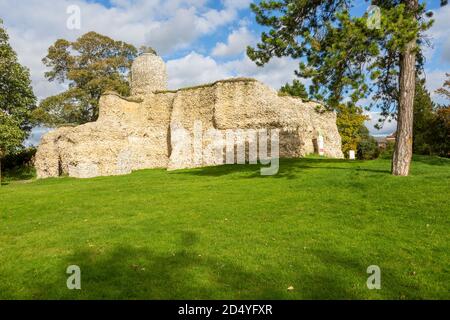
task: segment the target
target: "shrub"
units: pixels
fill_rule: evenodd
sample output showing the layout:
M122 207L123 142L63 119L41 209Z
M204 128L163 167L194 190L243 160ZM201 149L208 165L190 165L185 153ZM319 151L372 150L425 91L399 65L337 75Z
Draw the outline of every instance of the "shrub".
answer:
M358 107L350 103L338 105L337 111L337 118L336 122L342 141L342 150L346 158L348 158L350 150L357 150L357 147L362 138L361 135L365 133L368 134L368 131L366 132L361 128L364 127L364 121L367 120L367 116L363 114L363 110L359 107Z
M369 133L368 129L364 126L360 129L360 134L359 134L361 139L358 144L357 151L357 155L358 159L363 160L370 160L378 158L379 154L379 151L377 141L373 137L369 135Z
M381 152L380 157L384 159L391 159L393 155L395 142L390 141L386 143L386 148Z
M15 153L9 154L2 159L1 163L1 167L2 171L6 171L15 169L20 168L28 167L32 167L34 158L36 152L36 148L32 147L28 147L30 148L25 148Z

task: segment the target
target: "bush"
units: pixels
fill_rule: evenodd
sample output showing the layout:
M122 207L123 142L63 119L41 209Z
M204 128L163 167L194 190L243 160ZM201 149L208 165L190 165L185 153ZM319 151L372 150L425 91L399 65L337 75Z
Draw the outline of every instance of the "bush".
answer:
M32 147L28 147L30 148L25 148L17 152L6 155L1 161L1 168L2 172L5 171L17 169L17 168L32 167L35 154L36 154L36 148Z
M358 159L363 160L370 160L378 158L379 154L379 151L378 146L376 140L372 137L368 137L368 138L361 140L358 146L357 155Z
M364 126L360 128L359 133L360 139L361 139L358 144L357 151L357 158L361 160L370 160L378 158L379 154L379 150L377 142L372 136L370 136L368 129Z
M380 153L380 157L383 159L391 159L393 155L394 149L394 147L395 143L391 141L389 142L388 142L385 149Z
M367 120L367 116L364 115L362 109L349 103L339 105L337 109L337 118L336 123L341 137L342 145L342 150L346 158L350 157L349 156L349 151L353 150L357 151L357 147L362 138L361 134L366 132L361 128L364 127L364 121Z

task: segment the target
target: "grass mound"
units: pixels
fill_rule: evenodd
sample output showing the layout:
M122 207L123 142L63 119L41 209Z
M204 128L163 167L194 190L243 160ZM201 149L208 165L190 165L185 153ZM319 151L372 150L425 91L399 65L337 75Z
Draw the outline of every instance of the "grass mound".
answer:
M121 299L130 298L153 299L308 299L323 298L394 299L449 298L449 266L450 160L417 156L413 164L411 177L392 177L389 172L389 160L355 161L312 159L281 160L279 175L260 177L259 166L226 166L168 172L164 170L142 170L127 176L105 177L83 180L65 178L34 181L26 184L13 182L0 187L0 298L49 299ZM82 290L68 290L66 268L70 265L80 265ZM381 267L381 290L367 290L367 268L370 264Z

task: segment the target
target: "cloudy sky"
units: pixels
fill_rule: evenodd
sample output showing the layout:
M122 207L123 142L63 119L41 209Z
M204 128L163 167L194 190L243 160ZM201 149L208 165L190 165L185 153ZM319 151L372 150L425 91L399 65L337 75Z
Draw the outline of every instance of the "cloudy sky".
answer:
M289 58L275 59L263 68L258 67L245 56L245 47L256 43L262 29L256 23L253 15L249 9L250 0L19 0L0 0L0 16L10 36L12 45L18 54L20 62L30 69L35 94L41 99L65 89L57 83L49 83L44 77L45 67L40 60L46 55L48 47L59 38L74 40L81 35L91 30L131 43L136 46L149 45L156 49L167 63L169 75L169 88L176 88L237 76L253 77L277 89L286 82L292 81L298 63ZM443 8L439 8L439 0L427 1L429 9L434 11L435 23L429 34L435 46L426 50L427 61L426 65L427 81L431 93L443 84L446 71L450 73L450 5ZM81 13L81 26L80 30L67 28L67 21L70 15L66 11L73 5L79 6ZM362 14L367 8L366 1L355 1L354 14ZM368 123L370 130L375 134L392 132L396 123L387 124L381 132L374 130L372 124ZM376 109L372 114L372 122L376 122ZM433 92L433 98L439 102L438 98Z

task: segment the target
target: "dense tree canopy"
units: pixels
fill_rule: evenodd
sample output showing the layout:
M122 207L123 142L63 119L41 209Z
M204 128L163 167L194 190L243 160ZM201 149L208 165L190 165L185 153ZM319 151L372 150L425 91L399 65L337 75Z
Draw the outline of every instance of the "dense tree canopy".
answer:
M414 132L414 138L413 145L414 153L423 154L430 154L433 142L433 129L432 124L436 114L434 112L435 106L428 91L425 87L425 79L416 79L416 86L414 102L414 124L413 128Z
M408 175L412 152L412 120L416 67L423 64L421 48L425 41L423 34L432 24L423 4L419 4L417 0L374 0L370 2L380 11L374 11L374 15L365 14L361 17L350 16L350 11L353 0L314 0L308 1L286 0L264 0L257 4L252 4L257 22L270 30L261 34L261 40L255 48L249 47L247 51L248 56L259 65L264 65L273 57L289 56L299 60L299 69L295 71L299 77L312 79L310 92L315 99L324 101L330 108L336 109L344 99L349 98L355 105L360 99L372 96L386 116L395 111L398 124L396 147L393 160L393 175Z
M27 69L19 64L16 54L9 44L9 39L0 19L0 158L7 153L16 151L22 144L32 126L31 119L31 114L35 106L36 100L31 87L31 83L29 73Z
M425 87L425 79L418 79L416 82L416 91L414 103L414 152L419 154L432 155L437 155L445 157L450 157L450 106L436 104L432 102L430 94ZM449 91L445 88L450 88L450 81L446 80L443 87L436 91L444 97L449 97Z
M31 129L31 115L34 108L36 100L31 87L31 83L29 73L27 69L19 64L16 54L9 44L9 38L0 19L0 180L1 178L1 161L3 157L9 153L15 152L21 147L24 140Z
M62 39L57 40L49 49L47 55L42 62L51 69L45 75L49 81L57 81L68 84L68 89L60 94L49 97L42 101L38 109L35 113L37 118L43 123L50 125L65 123L73 123L80 124L96 120L98 116L98 102L101 94L107 90L113 90L122 95L129 95L130 91L129 80L129 71L133 60L137 55L137 49L133 46L121 41L117 41L94 32L88 32L73 42Z

